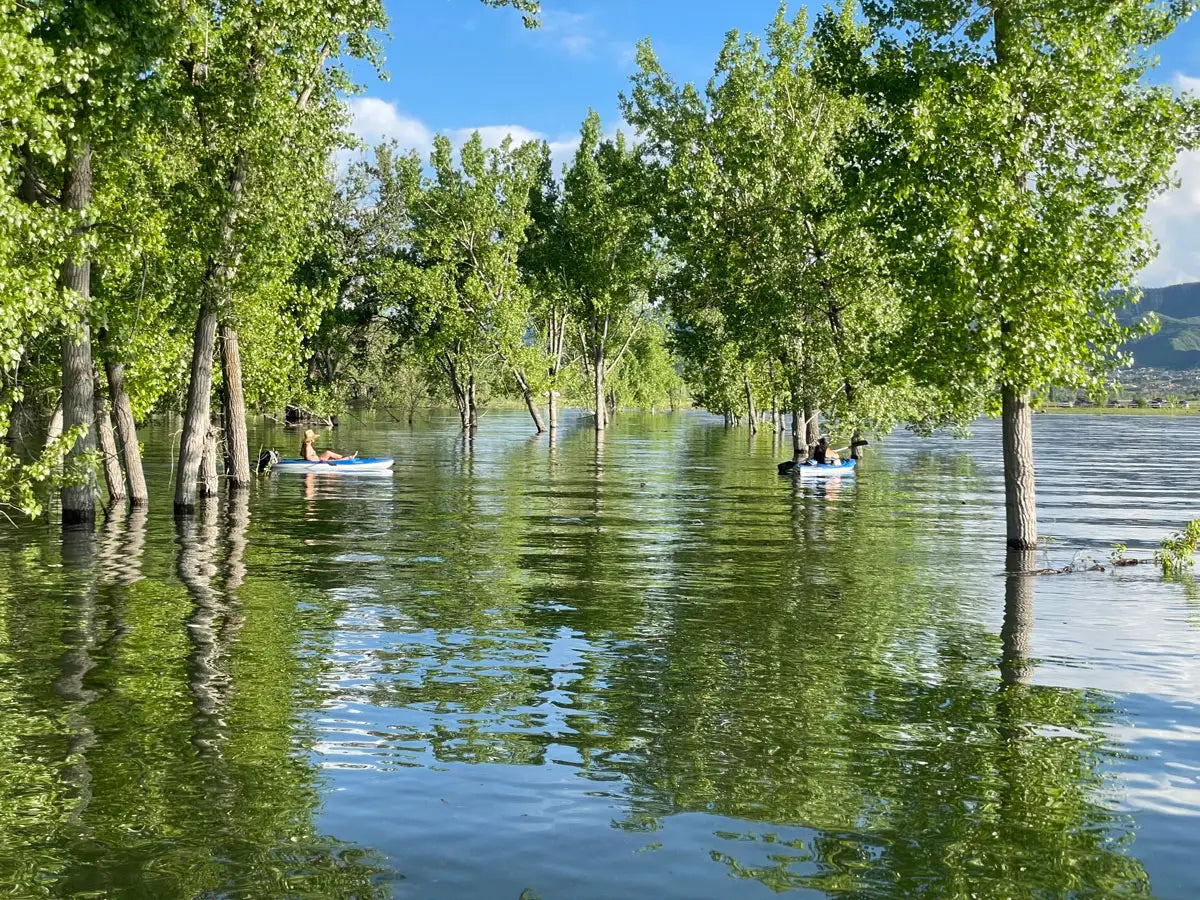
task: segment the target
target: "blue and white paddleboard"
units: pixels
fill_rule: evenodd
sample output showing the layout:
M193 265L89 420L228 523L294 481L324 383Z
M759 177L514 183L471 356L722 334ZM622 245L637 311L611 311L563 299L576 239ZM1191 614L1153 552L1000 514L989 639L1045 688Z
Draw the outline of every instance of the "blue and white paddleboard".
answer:
M361 474L385 472L391 469L394 463L394 458L357 458L314 462L301 459L282 459L272 465L271 470L290 473L347 474Z

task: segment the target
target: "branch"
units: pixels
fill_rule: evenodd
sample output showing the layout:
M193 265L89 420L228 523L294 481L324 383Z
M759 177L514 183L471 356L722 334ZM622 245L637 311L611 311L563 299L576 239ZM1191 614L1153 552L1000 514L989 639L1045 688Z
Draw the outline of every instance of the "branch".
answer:
M297 98L296 109L302 112L306 107L318 81L319 77L330 54L332 48L327 40L320 49L318 62L314 68L310 82L302 89Z

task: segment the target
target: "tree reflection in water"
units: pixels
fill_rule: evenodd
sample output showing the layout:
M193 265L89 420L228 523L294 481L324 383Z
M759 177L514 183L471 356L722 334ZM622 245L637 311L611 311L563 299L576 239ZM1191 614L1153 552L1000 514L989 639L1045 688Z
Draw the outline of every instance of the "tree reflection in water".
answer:
M297 661L302 633L295 617L296 589L276 581L247 581L248 498L232 499L222 516L214 502L201 508L197 519L179 524L175 563L171 544L149 544L145 509L106 521L97 535L65 533L60 551L48 535L0 558L0 768L0 884L15 896L78 895L183 897L201 895L366 897L379 895L381 869L365 852L321 835L312 823L319 804L316 771L302 750L306 736L297 718L299 698L315 674ZM249 590L257 626L241 629L241 594ZM177 570L180 585L140 577L143 571ZM46 555L61 553L62 567L46 566ZM28 601L21 586L37 582L38 593ZM50 687L46 672L59 673Z

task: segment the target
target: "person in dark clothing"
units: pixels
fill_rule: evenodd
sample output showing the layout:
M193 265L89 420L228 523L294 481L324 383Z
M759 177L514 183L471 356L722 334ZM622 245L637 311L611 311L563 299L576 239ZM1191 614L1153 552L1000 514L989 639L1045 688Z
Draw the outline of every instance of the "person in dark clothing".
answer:
M813 459L817 464L828 465L840 465L841 461L837 451L830 448L827 437L822 436L819 440L813 452Z

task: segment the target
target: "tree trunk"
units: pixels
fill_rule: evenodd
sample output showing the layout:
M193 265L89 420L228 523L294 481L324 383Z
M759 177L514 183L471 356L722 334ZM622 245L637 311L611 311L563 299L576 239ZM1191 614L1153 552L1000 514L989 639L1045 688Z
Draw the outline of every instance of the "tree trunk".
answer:
M211 424L212 369L218 317L223 297L236 273L237 263L233 239L241 199L247 176L247 154L239 152L229 179L229 199L221 219L218 245L209 261L200 289L200 303L194 336L189 388L181 438L174 503L176 514L188 514L195 510L199 472L207 434Z
M546 428L536 404L534 396L527 379L519 369L514 369L514 373L531 416L538 434L544 433Z
M469 431L474 433L478 426L478 409L475 373L473 367L468 376L467 393L468 415L468 421Z
M67 329L62 338L62 402L64 431L83 425L87 432L77 439L66 457L68 467L96 448L94 413L94 368L88 319L90 295L90 260L69 258L61 266L61 287L68 295L67 305L75 311L78 324ZM93 466L88 464L75 471L61 489L63 525L67 526L95 522L96 475ZM92 160L90 146L85 143L68 161L62 204L65 209L78 215L90 205L92 189Z
M751 383L748 376L744 376L744 385L747 403L747 418L752 435L756 434L758 429Z
M862 433L857 428L852 432L851 440L850 455L851 459L857 460L861 459L861 451L859 442L862 441Z
M202 461L206 450L207 436L210 429L211 408L212 368L217 326L217 314L214 304L207 299L201 304L193 339L193 350L188 395L181 438L174 504L176 514L186 514L194 511Z
M820 438L819 418L820 414L819 408L811 407L806 405L804 410L805 416L805 431L806 453L810 457Z
M467 393L458 376L457 368L452 357L449 353L443 353L440 358L442 367L446 374L451 386L457 408L460 415L460 421L463 431L467 430L469 422L469 414Z
M110 508L124 501L126 497L125 482L121 468L115 433L106 398L99 379L94 378L94 417L97 424L97 432L108 494Z
M593 351L593 366L595 395L594 399L595 405L595 431L603 431L607 427L608 419L607 402L605 388L605 366L603 342L597 339Z
M558 375L561 368L563 354L565 349L566 327L566 312L558 313L552 309L550 318L549 335L549 348L550 364L548 369L549 381L549 387L547 393L547 409L550 431L556 430L558 423L558 408L557 399Z
M217 429L212 425L205 431L201 466L199 477L199 493L202 498L215 497L218 493L217 448L218 438Z
M792 432L793 454L793 462L798 463L807 456L802 432L803 424L801 420L801 412L799 408L793 408L792 413Z
M1037 549L1036 490L1033 451L1032 420L1032 407L1029 393L1005 385L1002 389L1002 424L1008 549L1016 551Z
M221 325L222 398L225 438L227 488L232 492L249 488L251 477L240 356L237 331L230 323Z
M105 366L108 379L110 397L115 414L116 424L129 491L130 507L140 507L148 505L148 491L145 479L130 399L125 384L123 364L106 352Z
M63 432L63 406L61 397L55 407L48 422L43 446L47 447L60 438Z

